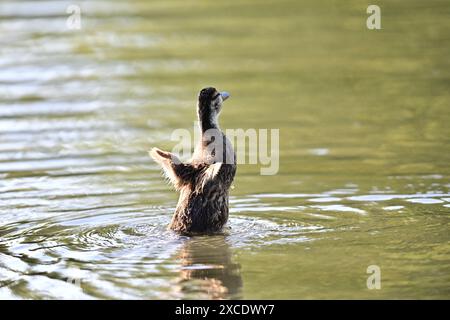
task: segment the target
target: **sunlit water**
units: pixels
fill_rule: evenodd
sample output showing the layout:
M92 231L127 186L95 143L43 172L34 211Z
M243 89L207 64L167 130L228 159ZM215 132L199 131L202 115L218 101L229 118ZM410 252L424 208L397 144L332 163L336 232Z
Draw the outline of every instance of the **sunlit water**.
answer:
M172 1L82 2L82 30L68 30L66 25L68 1L1 1L0 12L0 298L105 298L172 299L271 298L282 299L337 298L450 298L449 186L450 136L449 126L450 26L448 1L382 2L382 31L366 30L366 4L356 1L302 1L244 1ZM280 128L280 169L276 176L260 176L260 165L240 165L231 196L231 218L222 235L186 238L166 230L178 197L163 180L159 170L146 153L153 146L169 149L176 143L169 139L174 128L193 128L197 90L209 84L232 92L232 97L225 105L221 120L223 128ZM373 264L381 269L381 290L368 290L366 269Z

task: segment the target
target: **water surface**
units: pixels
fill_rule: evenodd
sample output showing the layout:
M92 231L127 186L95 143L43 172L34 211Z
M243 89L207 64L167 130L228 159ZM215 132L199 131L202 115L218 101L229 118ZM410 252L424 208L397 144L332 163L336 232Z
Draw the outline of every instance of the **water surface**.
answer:
M366 29L366 4L359 1L238 1L82 1L82 30L67 30L67 1L1 1L0 5L0 298L66 298L209 299L450 298L449 176L450 26L448 1L381 1L383 30L373 31ZM176 143L169 139L174 128L194 128L196 92L209 84L232 93L232 98L226 102L221 119L222 128L280 129L280 170L276 176L261 176L259 165L240 165L231 195L231 217L227 228L222 235L187 238L166 230L178 197L162 179L159 169L146 153L153 146L169 149ZM369 290L366 285L369 265L381 267L382 290Z

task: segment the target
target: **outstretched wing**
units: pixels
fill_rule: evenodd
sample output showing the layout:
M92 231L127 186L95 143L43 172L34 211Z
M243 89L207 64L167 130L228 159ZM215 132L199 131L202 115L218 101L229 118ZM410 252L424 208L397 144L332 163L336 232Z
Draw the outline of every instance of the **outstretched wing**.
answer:
M163 169L165 175L168 179L174 186L176 190L180 190L183 186L191 182L194 177L194 173L199 170L190 164L186 164L181 162L178 157L171 153L163 151L157 148L153 148L149 153L155 162L159 163Z
M197 192L201 192L207 183L213 181L223 166L223 162L219 162L212 164L200 164L182 163L177 156L169 152L163 151L157 148L153 148L149 153L150 155L156 162L160 164L163 169L165 175L174 186L176 190L180 190L184 186L190 183L194 185Z

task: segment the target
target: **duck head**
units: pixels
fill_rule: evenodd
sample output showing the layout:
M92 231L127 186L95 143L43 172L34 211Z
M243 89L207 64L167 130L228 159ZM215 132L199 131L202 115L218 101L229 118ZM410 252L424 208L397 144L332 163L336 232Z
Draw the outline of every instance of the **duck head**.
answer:
M218 117L222 108L223 102L230 97L229 93L225 92L220 92L216 89L212 87L208 87L201 90L198 97L198 109L197 107L198 116L202 132L212 128L219 128L218 123Z

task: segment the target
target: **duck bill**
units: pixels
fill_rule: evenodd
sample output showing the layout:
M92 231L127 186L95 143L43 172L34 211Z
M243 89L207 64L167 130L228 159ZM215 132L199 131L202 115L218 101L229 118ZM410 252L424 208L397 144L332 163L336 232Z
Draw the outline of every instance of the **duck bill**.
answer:
M230 97L230 94L227 92L224 91L220 93L223 100L224 101Z

